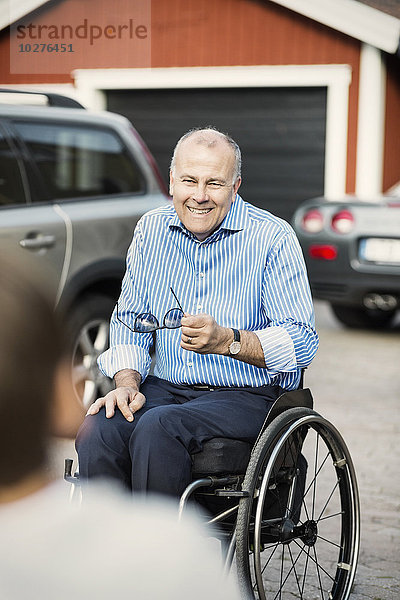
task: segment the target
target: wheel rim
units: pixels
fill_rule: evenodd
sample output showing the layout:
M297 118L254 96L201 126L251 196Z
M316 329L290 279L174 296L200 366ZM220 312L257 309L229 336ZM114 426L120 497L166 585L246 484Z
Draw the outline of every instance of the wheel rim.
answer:
M97 357L108 348L109 328L109 321L101 318L88 321L81 329L73 351L72 364L73 381L75 392L86 409L99 397L104 395L112 388L111 381L100 372L97 365Z
M354 578L359 546L359 512L357 488L353 465L344 441L332 425L317 415L313 415L301 419L292 425L280 439L272 452L259 469L260 484L257 489L258 500L254 519L249 519L249 530L253 529L253 542L249 541L248 570L253 597L265 600L286 600L297 598L304 600L345 600L349 596ZM283 500L278 512L286 512L285 518L274 519L266 518L263 513L265 503L275 494L277 499L280 495L270 487L276 485L279 462L294 436L304 428L308 430L302 449L308 461L307 478L301 500L292 500L292 514L287 514L290 503L290 490L282 496ZM301 510L298 525L290 519L297 510ZM295 486L291 485L292 495Z

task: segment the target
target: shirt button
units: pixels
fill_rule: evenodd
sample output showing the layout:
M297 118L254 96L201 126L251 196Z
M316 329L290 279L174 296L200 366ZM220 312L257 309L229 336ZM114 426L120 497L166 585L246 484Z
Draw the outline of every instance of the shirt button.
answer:
M200 278L204 278L204 272L200 272L199 274Z
M202 310L203 309L203 305L201 304L197 304L197 310Z
M187 365L188 367L192 367L193 366L193 362L188 362Z

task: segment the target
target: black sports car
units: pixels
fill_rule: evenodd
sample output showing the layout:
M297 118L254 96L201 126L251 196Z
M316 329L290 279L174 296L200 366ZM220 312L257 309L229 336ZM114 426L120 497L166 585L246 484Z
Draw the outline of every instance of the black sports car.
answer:
M400 307L400 198L398 194L399 186L395 186L389 193L369 201L348 197L340 201L333 201L322 198L310 199L298 207L293 218L293 225L301 243L307 265L314 298L326 300L330 303L336 317L346 326L356 328L382 328L390 325Z

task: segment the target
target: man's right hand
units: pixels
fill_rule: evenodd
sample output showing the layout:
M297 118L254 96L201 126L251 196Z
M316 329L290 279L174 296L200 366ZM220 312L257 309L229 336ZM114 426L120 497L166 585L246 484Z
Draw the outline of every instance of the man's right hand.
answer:
M145 396L134 387L128 386L121 386L111 391L105 396L98 399L91 405L87 412L87 415L96 415L102 407L105 407L106 417L110 418L114 416L116 407L119 409L128 422L132 422L134 419L134 413L142 408L146 401Z

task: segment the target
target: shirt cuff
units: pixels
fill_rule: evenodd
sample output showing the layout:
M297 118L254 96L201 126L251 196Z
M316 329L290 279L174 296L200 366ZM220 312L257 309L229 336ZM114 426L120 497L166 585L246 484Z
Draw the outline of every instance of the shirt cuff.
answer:
M264 356L266 367L271 374L277 374L283 372L293 372L297 370L297 363L294 345L292 338L284 328L277 326L272 326L262 330L254 331L260 341Z
M131 369L137 371L141 376L142 383L145 380L149 372L151 364L151 358L147 350L135 345L119 345L109 349L99 356L97 362L99 368L103 374L111 378L113 378L116 373L124 369Z

